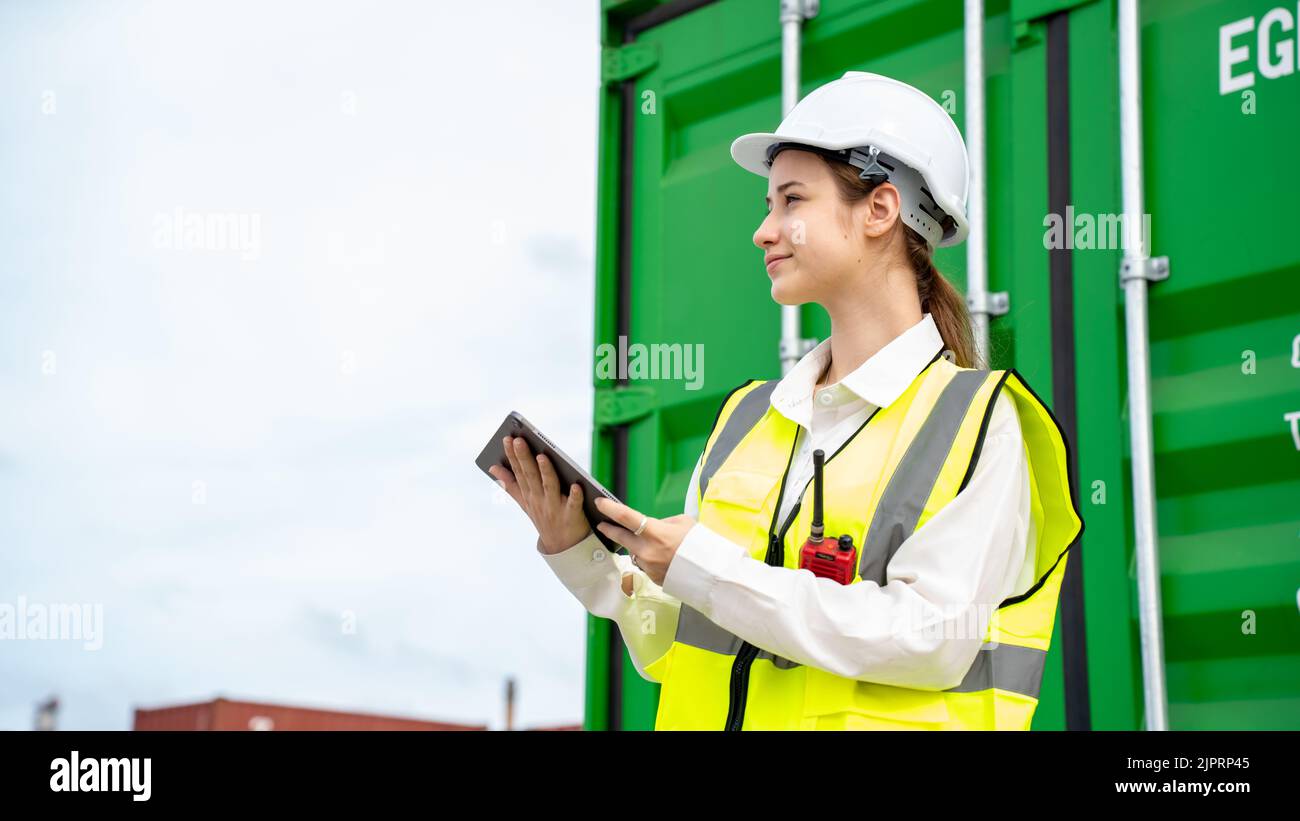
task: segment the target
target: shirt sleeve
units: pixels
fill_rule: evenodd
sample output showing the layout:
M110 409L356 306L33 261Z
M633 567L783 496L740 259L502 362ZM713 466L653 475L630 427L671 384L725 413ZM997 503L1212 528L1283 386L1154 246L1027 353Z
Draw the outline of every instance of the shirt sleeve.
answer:
M1000 393L972 479L959 494L902 543L887 566L885 586L866 580L848 586L813 575L810 571L770 566L749 556L747 550L698 523L688 533L669 566L662 588L723 628L762 649L809 666L854 679L928 690L944 690L960 684L980 649L993 611L1017 587L1031 528L1027 458L1014 405Z
M643 571L632 564L630 556L610 552L593 532L572 547L554 554L543 554L540 537L535 547L561 582L590 613L617 623L634 665L640 675L650 681L661 681L647 673L646 668L667 653L675 637L681 602L668 594ZM698 460L687 489L683 512L698 518L698 504L694 493L702 463ZM632 591L629 596L623 589L623 576L630 576Z

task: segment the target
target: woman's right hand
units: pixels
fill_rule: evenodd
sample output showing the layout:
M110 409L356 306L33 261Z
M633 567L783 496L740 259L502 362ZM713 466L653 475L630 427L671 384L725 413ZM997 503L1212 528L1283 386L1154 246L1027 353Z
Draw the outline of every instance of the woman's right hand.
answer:
M562 494L554 467L544 454L533 455L525 438L507 436L503 440L507 457L510 463L510 472L497 465L490 466L489 471L526 513L538 531L542 551L547 554L559 553L583 540L592 530L583 510L583 493L581 485L574 482L566 496Z

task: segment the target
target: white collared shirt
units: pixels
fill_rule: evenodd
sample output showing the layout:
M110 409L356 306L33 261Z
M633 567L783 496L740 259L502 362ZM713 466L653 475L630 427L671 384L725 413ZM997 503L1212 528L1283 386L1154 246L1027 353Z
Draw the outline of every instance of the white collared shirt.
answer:
M691 528L672 559L662 588L631 563L629 556L609 552L593 533L561 553L541 554L560 580L590 613L616 621L638 673L650 679L644 670L672 645L682 601L738 637L779 656L854 679L936 691L958 685L978 653L993 610L1005 599L1028 589L1036 579L1024 557L1036 530L1032 524L1027 460L1014 404L999 394L975 470L967 487L901 544L887 566L885 586L869 580L846 586L801 570L769 566L701 523ZM877 408L893 403L944 346L931 314L916 323L837 383L813 392L830 355L829 337L805 355L775 387L769 400L776 410L799 425L798 443L777 520L783 523L812 476L812 452L820 447L828 459ZM701 463L698 459L685 495L684 512L698 519L697 487ZM632 595L623 593L622 577L632 574Z

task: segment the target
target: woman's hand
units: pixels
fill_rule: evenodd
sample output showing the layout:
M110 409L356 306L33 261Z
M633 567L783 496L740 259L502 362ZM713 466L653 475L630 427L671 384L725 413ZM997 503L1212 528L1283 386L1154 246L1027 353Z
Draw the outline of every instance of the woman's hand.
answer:
M559 553L578 543L592 531L583 509L583 493L580 483L573 483L567 496L561 494L558 477L553 466L543 453L533 457L525 438L506 436L503 441L511 468L510 472L497 465L490 466L489 471L526 513L538 531L542 551L547 554Z
M689 515L681 514L664 519L647 518L645 526L640 535L634 535L634 531L639 527L643 514L627 506L607 498L600 497L595 500L596 508L623 527L603 522L597 524L599 531L626 548L633 554L635 564L641 569L658 585L663 586L668 568L680 545L696 520Z

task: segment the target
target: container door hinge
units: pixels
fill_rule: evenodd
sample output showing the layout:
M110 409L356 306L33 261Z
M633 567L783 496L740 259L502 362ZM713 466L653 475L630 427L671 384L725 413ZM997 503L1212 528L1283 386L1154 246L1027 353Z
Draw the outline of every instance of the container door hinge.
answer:
M779 19L781 23L790 22L800 22L814 17L818 14L820 5L819 0L781 0Z
M655 390L651 387L636 386L632 387L599 387L595 388L594 413L595 423L598 428L612 427L625 424L650 414L657 406Z
M1042 40L1040 29L1040 24L1026 20L1018 20L1013 23L1012 34L1013 50L1017 51L1040 44Z
M984 314L991 317L1003 316L1009 312L1009 294L1005 291L994 292L974 293L967 295L966 300L968 309L971 314Z
M1170 274L1170 262L1167 256L1150 258L1126 258L1121 262L1119 278L1121 288L1131 279L1144 279L1150 282L1156 282L1168 279Z
M602 55L602 83L607 84L626 80L646 72L658 63L659 57L657 44L635 42L623 46L613 47L604 47Z

